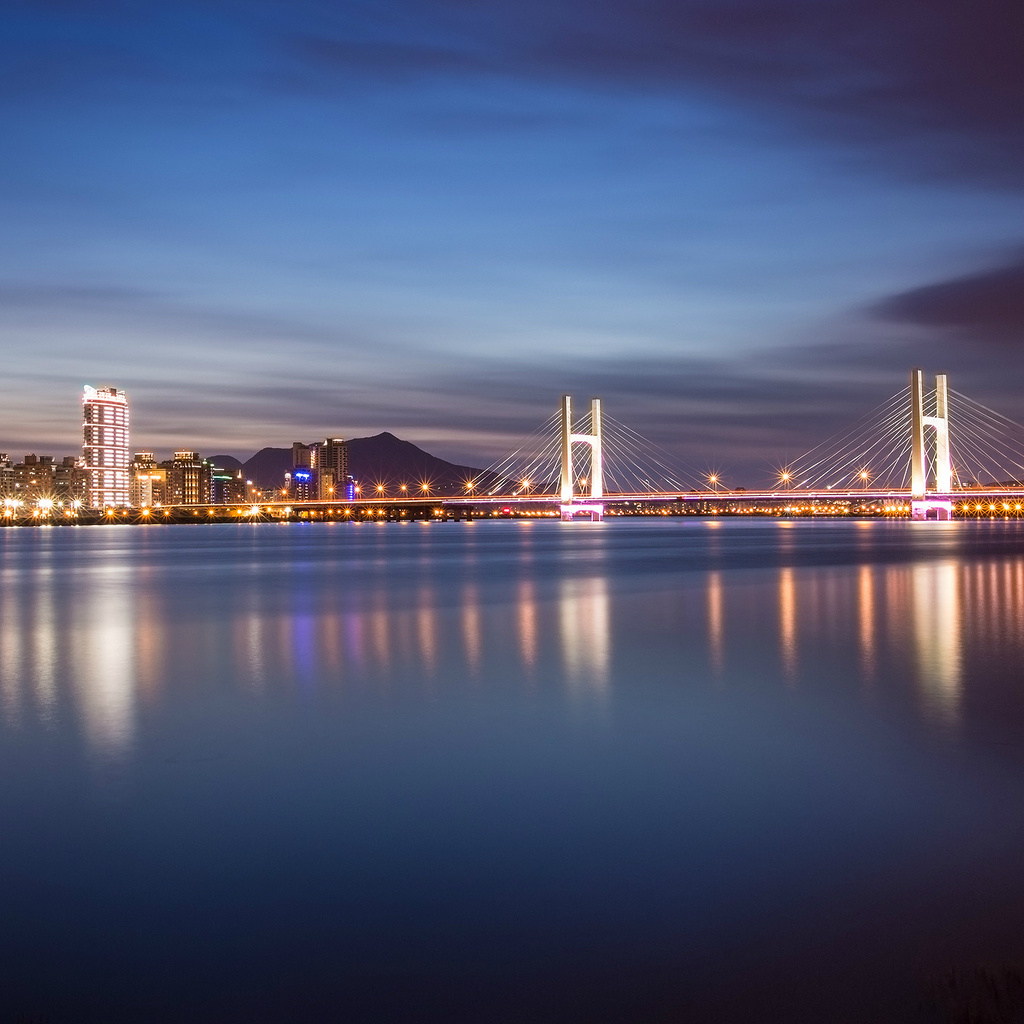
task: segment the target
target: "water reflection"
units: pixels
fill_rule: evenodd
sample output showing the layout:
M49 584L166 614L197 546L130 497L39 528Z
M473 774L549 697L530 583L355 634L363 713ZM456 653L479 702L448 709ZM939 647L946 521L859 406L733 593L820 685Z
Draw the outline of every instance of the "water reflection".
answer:
M779 645L784 676L788 682L795 682L797 667L797 604L795 574L793 569L788 567L780 570L778 588Z
M0 708L7 723L12 727L16 727L20 719L22 692L22 681L26 675L27 666L23 666L23 637L27 635L26 626L22 619L22 603L14 589L14 573L9 571L4 573L3 585L0 589Z
M707 621L710 665L715 675L720 675L724 665L724 626L722 574L718 571L713 571L708 574L707 585Z
M97 585L91 599L86 605L78 631L79 646L74 677L77 701L88 742L94 753L109 761L118 761L130 750L134 735L135 689L133 658L138 626L128 572L115 570L105 574L108 578Z
M433 678L436 672L438 652L437 622L435 594L432 588L423 585L418 593L417 604L417 635L420 660L427 678Z
M872 566L861 566L858 573L858 615L859 641L862 669L866 683L874 679L876 666L875 633L876 626L874 592L875 584Z
M463 587L461 621L466 663L472 676L479 676L482 662L481 613L478 588L475 583L470 583Z
M49 720L56 707L56 661L60 648L53 581L53 569L48 556L45 564L40 571L40 585L36 591L32 609L31 629L29 633L31 644L31 666L29 672L36 711L45 720ZM48 548L46 554L50 555Z
M938 564L922 564L912 567L914 637L920 683L923 691L925 709L948 726L958 721L961 698L961 669L962 647L960 625L960 583L958 566L951 561ZM996 573L991 573L991 582L996 584Z
M772 687L872 687L874 695L909 693L921 718L949 729L963 720L967 680L983 677L967 658L1017 663L1024 644L1024 557L956 558L941 550L933 558L873 557L878 530L850 531L856 564L799 562L808 535L792 525L769 529L768 558L735 572L728 560L740 533L718 525L678 536L708 558L695 571L663 557L622 573L614 559L615 531L533 531L528 558L516 544L488 550L481 530L463 532L444 558L423 547L430 531L406 531L415 555L403 562L373 555L346 565L345 587L338 587L338 567L328 559L320 571L283 557L277 566L236 570L228 557L198 583L195 568L220 555L206 553L181 569L180 534L151 562L130 547L137 535L123 534L124 550L98 549L72 571L45 549L4 549L0 593L0 721L5 729L68 725L103 760L124 759L134 748L139 718L203 688L223 688L255 701L356 690L368 693L445 692L475 681L488 687L554 685L572 695L605 695L661 673L689 687L734 678ZM90 541L69 535L65 557Z
M535 585L532 580L524 579L518 583L516 601L520 656L524 667L531 676L536 669L538 653L538 611L535 593Z
M608 690L609 680L611 645L610 624L610 600L607 580L604 576L581 580L565 580L560 585L558 607L561 644L565 678L569 691L575 694L586 693L603 694Z

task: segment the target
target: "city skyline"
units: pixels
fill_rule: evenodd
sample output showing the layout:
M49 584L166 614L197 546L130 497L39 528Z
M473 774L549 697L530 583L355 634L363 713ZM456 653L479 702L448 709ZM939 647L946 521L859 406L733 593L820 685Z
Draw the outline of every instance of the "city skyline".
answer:
M435 4L335 8L313 2L179 5L174 10L9 4L3 12L5 84L0 104L11 159L0 170L8 245L0 261L0 333L10 354L3 394L5 448L74 450L63 399L87 380L112 379L134 396L141 447L246 455L276 438L316 437L326 422L346 436L392 430L452 462L486 465L543 417L560 392L602 396L610 410L683 458L724 462L741 477L753 466L802 449L888 396L909 365L924 363L955 375L972 396L1024 420L1020 381L1004 369L1024 326L1020 226L1022 149L1015 121L1024 79L1014 46L1022 14L1003 5L862 6L836 1L810 12L794 0L656 7L562 3L474 9Z

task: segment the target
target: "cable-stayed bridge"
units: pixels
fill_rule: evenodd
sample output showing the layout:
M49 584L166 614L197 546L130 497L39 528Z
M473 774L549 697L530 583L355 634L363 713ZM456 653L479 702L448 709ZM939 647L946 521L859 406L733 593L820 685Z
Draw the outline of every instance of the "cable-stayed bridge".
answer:
M759 491L727 490L715 472L701 472L602 411L600 399L593 399L588 413L574 419L571 398L563 396L559 411L466 487L476 501L533 502L544 499L557 502L563 518L601 517L607 504L672 499L706 505L826 502L883 503L888 510L908 513L914 518L948 519L968 500L999 499L1007 511L1020 512L1024 498L1024 426L950 388L946 374L936 375L933 388L926 389L923 370L914 368L909 383L850 426L778 469L775 487ZM590 451L577 455L581 445Z

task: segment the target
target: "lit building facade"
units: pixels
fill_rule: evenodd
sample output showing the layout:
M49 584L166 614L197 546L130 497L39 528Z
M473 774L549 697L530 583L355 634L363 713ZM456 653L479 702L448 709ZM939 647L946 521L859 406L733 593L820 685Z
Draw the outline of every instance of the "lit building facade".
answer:
M166 471L166 481L165 504L178 505L206 504L210 502L210 466L208 461L201 459L199 453L191 450L179 450L174 453L173 459L161 464Z
M129 406L125 391L108 386L97 388L85 385L83 395L83 460L88 479L87 505L97 508L112 506L128 506L130 502Z
M247 480L241 470L233 472L210 464L209 469L210 491L209 502L218 505L243 503L251 499L252 486L251 481Z
M25 503L47 500L57 503L80 506L86 503L88 494L89 476L78 458L69 455L58 462L53 456L28 454L21 463L11 464L6 455L0 455L0 493L5 498L15 499Z
M131 466L131 504L135 507L149 507L164 504L167 481L167 469L157 465L154 452L142 451L135 453Z
M317 498L317 445L304 445L300 442L292 442L292 472L285 474L285 491L289 499L304 502Z
M316 458L318 473L319 496L321 500L337 500L348 497L346 486L349 478L348 463L348 449L344 439L328 437L316 447Z
M354 496L354 487L348 473L348 448L344 439L327 437L324 441L308 445L295 441L292 446L292 471L285 474L285 484L284 493L293 501L338 500Z

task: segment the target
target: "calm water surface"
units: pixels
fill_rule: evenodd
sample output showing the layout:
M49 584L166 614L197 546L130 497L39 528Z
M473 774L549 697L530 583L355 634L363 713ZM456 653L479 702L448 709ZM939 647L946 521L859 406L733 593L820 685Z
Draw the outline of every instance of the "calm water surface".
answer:
M322 1021L917 1021L922 980L951 965L1009 961L1024 954L1024 530L1015 523L750 522L685 519L572 524L545 522L30 529L0 530L0 1020L71 1022Z

